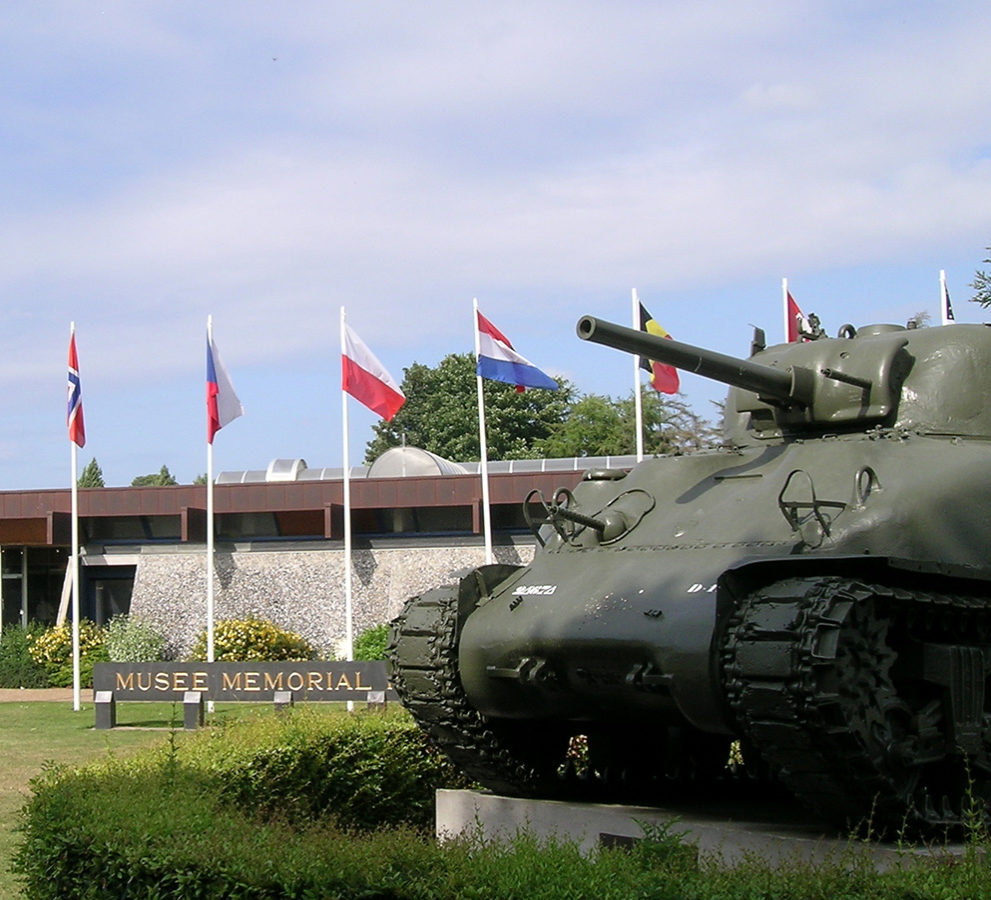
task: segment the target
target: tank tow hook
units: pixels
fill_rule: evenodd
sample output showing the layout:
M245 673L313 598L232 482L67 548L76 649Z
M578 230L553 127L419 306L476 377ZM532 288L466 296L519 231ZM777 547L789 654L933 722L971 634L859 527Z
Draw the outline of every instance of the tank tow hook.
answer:
M817 549L830 534L831 516L823 510L832 509L842 511L848 506L845 502L821 500L817 498L814 483L811 475L803 469L795 469L789 473L777 499L779 508L794 533L799 533L804 543L812 549Z

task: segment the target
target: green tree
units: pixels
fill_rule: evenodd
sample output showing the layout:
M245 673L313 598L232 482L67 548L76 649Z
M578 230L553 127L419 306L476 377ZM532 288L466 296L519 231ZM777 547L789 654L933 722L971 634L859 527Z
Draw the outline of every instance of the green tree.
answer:
M540 455L545 458L562 458L632 453L636 449L632 423L627 423L619 406L606 396L595 394L583 395L572 405L565 420L540 445Z
M401 387L407 400L391 422L381 421L372 426L376 436L366 446L365 461L370 463L388 449L405 444L422 448L452 461L472 461L481 458L478 436L475 361L473 354L449 354L434 368L416 362L405 369ZM539 458L542 454L541 445L566 419L574 398L574 387L562 379L558 391L531 389L521 394L511 385L486 380L483 384L489 458L494 459Z
M720 445L722 439L722 428L695 411L681 396L663 398L651 389L644 386L644 449L646 454L683 453L695 451ZM635 420L635 414L631 409L628 414L631 422ZM622 402L632 408L633 402L632 398ZM720 421L722 418L722 403L715 403L720 410ZM652 407L648 414L648 401Z
M614 400L606 396L594 394L585 395L573 404L565 421L539 446L543 456L550 458L632 454L636 452L636 422L635 399L632 394L626 399ZM696 450L718 443L718 432L715 426L693 411L681 397L662 395L644 385L641 390L644 437L644 452L648 455Z
M986 308L991 307L991 275L982 270L976 271L974 281L969 285L974 289L975 293L971 300ZM991 257L987 257L981 261L986 264L991 264ZM986 251L991 252L991 247L987 247Z
M77 480L77 486L81 488L101 488L105 486L102 470L94 456L83 469Z
M158 473L139 476L135 477L132 481L131 486L135 487L152 486L162 486L175 485L178 483L169 471L167 466L163 465Z

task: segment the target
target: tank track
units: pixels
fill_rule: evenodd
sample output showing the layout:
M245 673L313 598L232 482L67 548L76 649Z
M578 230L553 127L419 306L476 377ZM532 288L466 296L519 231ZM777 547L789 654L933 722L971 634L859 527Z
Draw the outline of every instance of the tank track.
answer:
M409 600L401 614L393 621L387 653L393 685L416 722L463 772L495 792L509 796L523 796L534 792L546 779L532 766L524 763L506 747L500 738L468 701L459 679L457 638L458 586L450 585L431 590Z
M987 818L991 796L991 723L986 709L985 684L991 651L991 615L986 598L925 592L834 577L778 581L742 598L727 624L722 645L723 687L740 729L793 794L837 825L876 833L947 832ZM952 657L959 661L947 665L953 676L944 686L933 679L923 658L926 653L938 660ZM968 710L947 721L949 708Z

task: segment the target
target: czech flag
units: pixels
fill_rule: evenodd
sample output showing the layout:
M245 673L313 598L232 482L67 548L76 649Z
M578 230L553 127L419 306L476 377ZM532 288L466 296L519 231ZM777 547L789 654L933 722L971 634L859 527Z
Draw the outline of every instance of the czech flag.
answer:
M515 351L509 340L488 320L476 309L479 346L477 362L477 374L483 378L494 380L516 385L518 391L522 392L526 387L556 390L559 386L556 381Z
M388 422L392 419L404 403L406 398L399 386L390 374L363 342L346 323L342 323L344 340L344 352L342 356L342 389Z
M207 344L206 375L207 430L208 443L212 445L215 433L245 412L235 392L229 375L220 357L218 349L212 338L212 334L208 328Z

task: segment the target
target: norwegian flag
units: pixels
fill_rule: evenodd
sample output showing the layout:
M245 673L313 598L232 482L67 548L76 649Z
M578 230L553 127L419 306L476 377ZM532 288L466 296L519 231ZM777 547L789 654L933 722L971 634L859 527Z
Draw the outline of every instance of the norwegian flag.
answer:
M85 445L85 432L83 410L81 396L81 386L74 328L70 336L68 356L68 383L67 422L69 437L71 441L81 448Z

